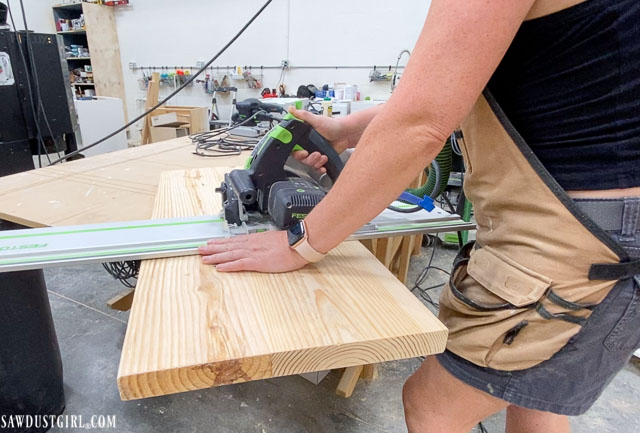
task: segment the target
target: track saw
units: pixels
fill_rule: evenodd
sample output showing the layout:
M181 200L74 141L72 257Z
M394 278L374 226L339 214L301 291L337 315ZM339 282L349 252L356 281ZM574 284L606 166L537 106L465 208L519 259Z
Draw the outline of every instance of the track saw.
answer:
M273 230L285 229L302 219L324 198L344 167L340 157L326 140L308 124L287 113L281 122L256 145L244 168L230 171L216 191L222 195L223 209L221 215L138 221L4 231L0 232L0 272L41 268L84 263L95 263L193 255L208 239ZM348 238L353 240L418 234L428 232L456 231L474 229L473 223L462 221L458 215L448 213L435 206L429 197L418 198L404 192L400 199ZM291 152L302 148L310 153L317 151L327 156L326 174L322 175L290 158Z
M326 139L308 124L287 113L281 122L264 137L256 147L247 161L245 169L236 169L225 175L224 181L217 190L222 194L224 217L228 225L239 226L244 224L263 223L270 219L279 229L286 229L305 217L324 197L328 189L337 179L343 168L344 164L340 157ZM310 153L319 152L327 156L326 174L314 180L310 174L305 178L298 172L294 172L287 163L292 163L291 152L304 149Z

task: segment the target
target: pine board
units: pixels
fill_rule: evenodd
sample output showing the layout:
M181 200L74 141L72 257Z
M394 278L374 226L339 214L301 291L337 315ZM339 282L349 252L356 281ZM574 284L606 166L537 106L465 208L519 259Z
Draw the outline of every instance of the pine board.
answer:
M198 256L143 261L123 347L118 376L118 387L123 401L266 378L381 362L438 353L445 349L447 329L359 242L346 242L334 250L322 262L288 274L218 273L213 266L202 265ZM221 207L219 195L214 192L227 169L206 168L166 172L161 177L153 213L154 218L177 217L218 213Z

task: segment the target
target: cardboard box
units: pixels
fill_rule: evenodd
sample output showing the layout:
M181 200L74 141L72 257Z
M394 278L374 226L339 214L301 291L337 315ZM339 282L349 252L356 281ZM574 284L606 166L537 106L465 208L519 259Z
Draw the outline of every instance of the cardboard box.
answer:
M185 121L185 119L179 117L177 113L173 112L169 112L169 113L157 115L151 117L151 125L155 127L174 127L174 128L189 124L189 121Z

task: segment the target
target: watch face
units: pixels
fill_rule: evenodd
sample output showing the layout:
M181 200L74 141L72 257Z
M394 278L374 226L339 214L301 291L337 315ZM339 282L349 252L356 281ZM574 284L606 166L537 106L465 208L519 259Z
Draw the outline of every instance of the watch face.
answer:
M290 247L294 245L304 238L304 226L302 222L298 222L290 227L287 231L288 241Z

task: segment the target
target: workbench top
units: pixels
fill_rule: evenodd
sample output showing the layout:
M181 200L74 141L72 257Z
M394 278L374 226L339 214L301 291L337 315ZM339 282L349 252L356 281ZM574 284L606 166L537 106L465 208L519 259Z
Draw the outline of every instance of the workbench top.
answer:
M191 168L242 165L248 156L248 152L239 155L216 158L205 158L193 154L194 146L188 136L176 139L127 149L3 177L0 177L0 218L30 227L91 224L96 223L147 219L151 217L157 187L162 171Z

